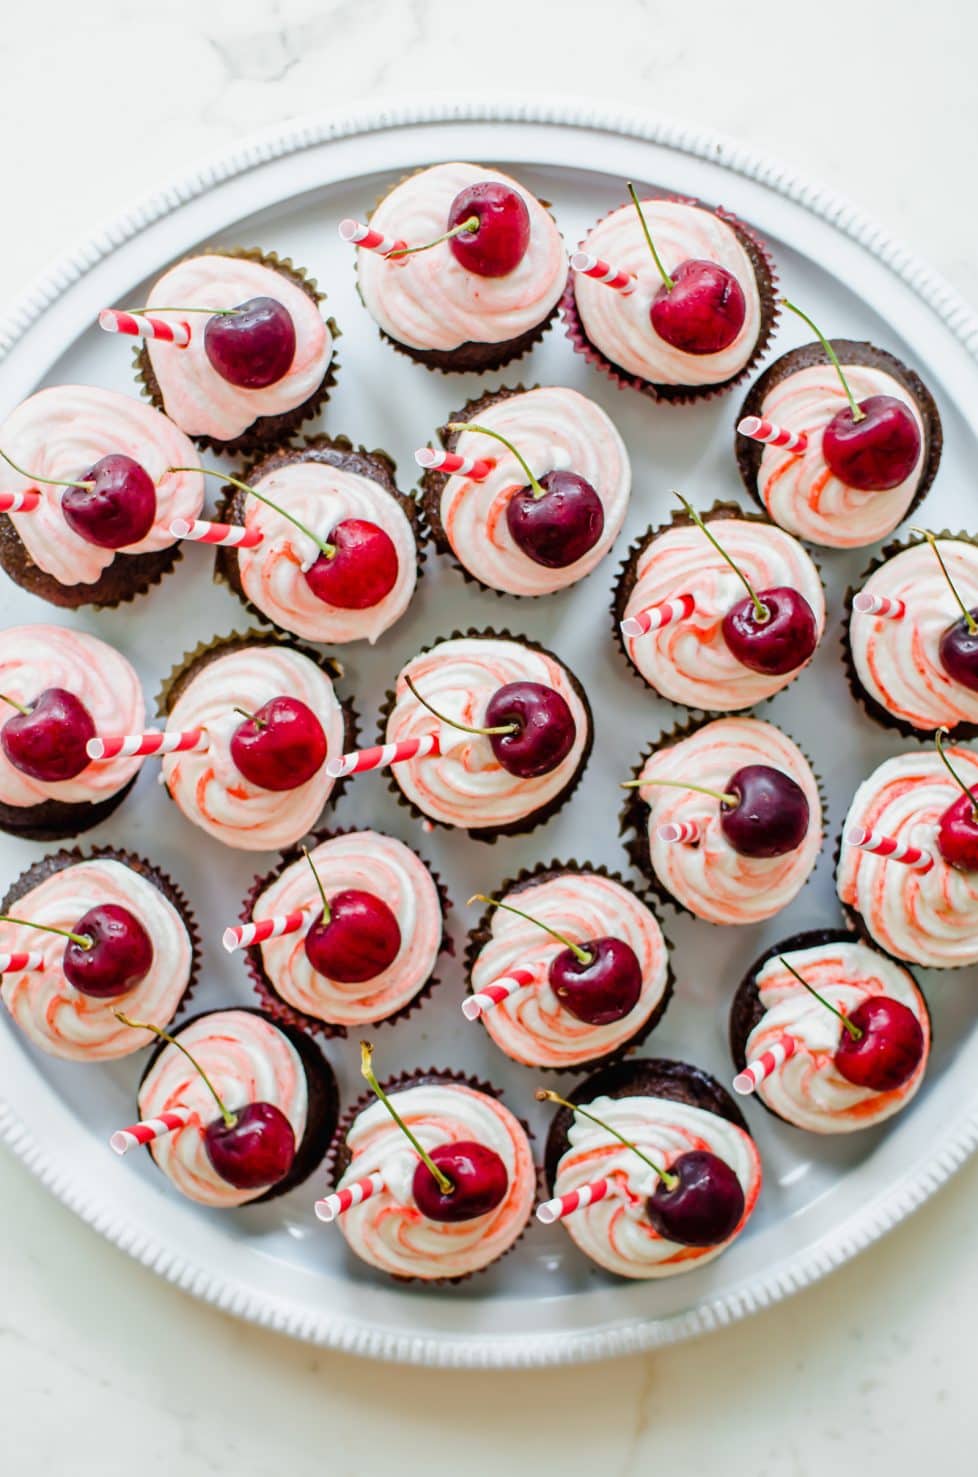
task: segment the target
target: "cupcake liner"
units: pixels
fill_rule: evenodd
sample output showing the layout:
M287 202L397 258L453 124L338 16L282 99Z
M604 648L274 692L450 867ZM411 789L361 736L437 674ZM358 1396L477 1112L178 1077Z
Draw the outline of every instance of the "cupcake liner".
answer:
M715 215L732 228L750 260L758 286L761 311L761 326L754 350L745 366L728 380L700 387L660 385L630 374L604 355L588 338L578 312L575 293L575 274L571 272L560 306L566 333L575 351L620 387L635 389L654 401L679 405L708 400L731 390L750 373L767 350L778 322L779 311L776 293L777 271L767 246L752 228L724 208L711 206L695 197L676 194L663 190L649 189L644 197L700 207ZM599 218L598 224L621 206L616 206Z
M138 773L112 795L98 802L67 802L51 799L26 807L0 804L0 830L24 839L45 843L73 838L95 827L110 816L125 799L138 779Z
M89 605L102 609L115 608L146 593L162 581L182 557L183 551L178 541L163 549L140 554L118 553L96 581L90 584L64 585L34 563L9 517L4 513L0 518L0 565L12 581L31 594L60 609L78 609Z
M351 1028L308 1015L291 1005L278 994L265 970L260 946L255 945L243 950L245 965L263 1012L277 1021L285 1022L313 1036L321 1036L327 1039L347 1037ZM278 865L269 872L255 878L244 900L238 916L242 923L251 922L258 899L269 886L300 858L301 852L294 848L289 852L283 853ZM358 1032L371 1031L399 1022L424 1005L440 982L434 970L414 997L392 1014L375 1021L362 1023L355 1028ZM448 931L447 916L453 905L440 875L412 846L412 853L421 860L434 881L441 905L442 931L437 958L454 955L454 943ZM349 826L316 830L310 834L311 850L322 843L338 837L357 833L363 827Z
M672 944L662 929L667 955L667 978L663 995L647 1020L640 1025L630 1038L610 1051L593 1058L563 1066L534 1065L530 1070L541 1072L569 1072L592 1071L630 1054L643 1043L660 1022L672 998L675 987L675 977L672 965ZM647 907L647 901L620 873L588 861L580 862L573 858L565 863L556 859L523 869L514 877L499 882L494 891L497 896L515 895L534 885L572 872L594 874L617 883ZM491 924L495 909L487 906L479 921L469 933L464 956L467 995L472 995L471 976L477 957L491 938Z
M470 628L464 631L454 630L448 637L440 637L418 650L409 661L429 652L446 641L458 639L506 640L518 643L559 663L583 706L588 718L588 734L579 764L565 787L550 801L508 825L477 828L455 827L428 815L407 798L397 781L394 766L389 766L386 775L388 788L402 808L423 824L442 829L464 833L472 839L492 844L501 838L527 834L546 822L564 806L577 788L586 769L594 743L593 715L586 692L576 676L562 659L546 647L523 635L514 635L505 628L500 631ZM387 724L396 702L396 689L391 687L386 693L379 713L378 744L385 744Z
M336 381L339 367L334 343L342 334L332 317L325 320L333 340L333 350L327 370L319 384L309 397L291 410L270 416L260 416L239 436L229 441L222 441L206 435L196 435L191 438L198 447L232 455L256 455L270 450L288 439L302 423L313 418L326 402ZM325 301L325 295L305 270L286 258L255 248L220 248L193 252L192 256L215 255L248 260L277 271L306 293L317 305ZM162 394L145 345L138 345L134 351L134 369L141 392L156 408L166 414Z

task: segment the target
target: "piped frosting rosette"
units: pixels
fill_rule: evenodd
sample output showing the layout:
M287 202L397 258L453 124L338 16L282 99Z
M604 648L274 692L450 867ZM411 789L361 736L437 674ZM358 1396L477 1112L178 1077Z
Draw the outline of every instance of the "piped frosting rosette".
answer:
M643 679L664 697L697 710L726 712L748 708L773 695L794 680L803 667L781 675L768 675L744 666L724 642L722 620L747 595L744 584L694 523L678 513L669 527L647 535L631 553L622 574L614 609L616 624L671 599L690 594L696 602L692 614L635 637L618 634L626 655ZM756 591L784 587L798 591L812 608L820 640L825 626L825 602L819 571L801 544L785 532L760 518L743 515L734 505L716 505L704 521Z
M336 1222L354 1253L367 1263L395 1277L433 1281L460 1279L484 1268L504 1254L520 1238L529 1218L536 1193L536 1175L526 1131L508 1108L491 1093L447 1074L427 1073L387 1087L392 1104L427 1152L451 1142L474 1141L498 1153L508 1173L508 1192L496 1208L483 1216L461 1222L435 1222L424 1215L415 1202L412 1185L419 1158L382 1103L376 1100L356 1111L338 1153L343 1169L334 1186L339 1190L373 1174L381 1174L386 1188L347 1210Z
M843 839L850 828L862 828L929 852L934 865L925 872L843 842L837 869L837 893L872 938L890 954L913 963L936 968L951 968L978 963L978 873L959 870L945 863L936 845L941 816L962 794L935 751L922 748L886 760L857 789L843 827ZM957 745L944 750L964 784L972 789L978 784L978 755Z

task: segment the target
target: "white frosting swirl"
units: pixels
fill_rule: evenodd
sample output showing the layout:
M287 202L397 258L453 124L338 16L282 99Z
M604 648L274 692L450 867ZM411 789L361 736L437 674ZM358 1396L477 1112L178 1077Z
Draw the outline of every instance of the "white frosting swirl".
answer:
M810 808L809 829L800 847L782 856L767 858L748 857L736 852L722 831L719 802L690 790L653 785L639 792L649 805L648 830L651 865L660 882L687 910L708 921L725 924L752 924L775 915L797 895L815 865L823 840L822 812L817 783L807 760L792 740L772 724L752 718L728 718L707 723L687 737L649 756L639 777L685 781L723 793L736 770L748 765L766 765L784 772L802 788ZM657 835L658 827L670 823L695 822L701 829L700 839L693 844L663 842Z
M40 390L20 404L0 429L0 446L32 476L22 476L6 463L0 463L0 493L36 491L42 499L34 511L8 514L33 563L67 587L94 584L117 556L160 551L175 543L168 529L174 519L195 520L199 515L204 501L204 478L199 471L166 473L169 467L198 467L200 458L188 438L163 414L129 395L93 386L61 385ZM41 477L71 481L79 478L101 459L112 454L126 454L142 466L156 485L156 517L145 538L120 550L102 548L80 537L67 523L60 509L65 488L34 480Z
M669 700L707 711L730 711L748 708L769 697L793 681L806 664L783 675L767 675L744 666L728 647L722 632L722 620L733 607L747 597L744 585L697 526L678 522L650 539L636 559L634 584L623 613L630 617L672 597L691 593L697 604L691 616L640 636L623 638L628 656L648 684ZM742 570L756 592L781 587L795 589L806 599L814 614L819 640L825 627L825 602L819 574L809 555L797 541L771 524L732 517L709 519L708 528Z
M299 406L313 394L325 376L333 354L333 340L318 303L282 271L245 258L208 253L179 262L165 273L151 289L146 310L167 321L189 321L192 337L186 349L154 339L145 343L167 414L190 436L205 436L229 442L245 432L258 418L283 414ZM227 309L259 296L271 297L287 308L295 326L296 346L291 367L278 382L260 389L231 385L214 370L204 349L205 313L164 313L154 305L196 308Z
M253 497L245 498L244 525L263 533L263 543L255 549L240 548L236 553L239 574L246 597L278 626L302 638L335 645L364 638L372 643L404 614L413 594L417 577L417 548L411 525L399 503L382 484L369 477L319 461L291 461L253 482L257 490L294 516L327 542L338 523L350 519L366 520L380 526L391 539L397 552L398 576L393 587L380 603L365 609L340 609L316 597L304 576L321 552L314 542L282 514Z
M401 948L389 967L371 979L360 983L344 983L327 978L312 967L305 950L305 935L301 932L269 940L261 945L262 964L277 994L298 1010L333 1025L356 1026L383 1020L399 1011L415 997L432 975L441 945L443 924L438 887L421 859L399 840L368 829L329 838L309 853L328 899L347 889L363 890L383 900L395 915L401 933ZM289 866L259 897L253 914L255 921L317 905L320 897L308 862L304 859Z
M15 917L61 929L72 930L94 905L118 904L136 915L151 939L154 953L148 975L131 990L108 1000L82 994L69 983L61 968L67 940L59 935L6 923L0 925L3 951L39 951L44 958L44 971L3 975L0 992L13 1020L35 1046L53 1056L76 1061L102 1061L123 1057L141 1049L152 1039L149 1033L126 1028L115 1017L116 1010L164 1028L174 1015L189 981L193 952L187 928L177 909L154 884L123 863L109 858L93 858L64 867L18 898L11 909Z
M386 742L398 742L432 732L438 733L440 755L398 763L390 770L407 799L430 818L445 825L471 829L508 826L551 803L571 781L583 759L590 732L590 719L565 667L555 658L515 640L468 636L444 641L408 663L397 677L396 700L387 723ZM435 718L409 691L405 676L438 711L471 727L484 726L486 706L499 687L516 682L533 682L554 688L568 703L577 731L570 752L556 768L542 776L522 778L506 771L495 757L488 737L467 733Z
M843 828L843 837L850 827L862 827L929 851L935 862L927 873L843 843L836 877L840 900L859 912L870 935L891 954L910 962L941 969L978 963L978 873L957 870L943 861L936 844L941 816L962 794L934 751L922 749L885 760L856 791ZM972 750L957 746L945 750L965 786L978 786L978 758Z
M723 383L739 374L754 356L762 325L760 294L752 262L732 226L705 208L666 199L642 200L642 209L666 271L671 274L684 260L709 260L727 269L737 280L745 297L746 313L740 331L728 347L714 354L690 354L667 343L653 328L650 317L652 303L663 284L647 244L637 212L631 204L620 207L595 225L581 248L638 278L637 287L627 296L581 273L575 274L574 289L578 313L588 339L615 366L650 383L673 386L703 386Z
M623 941L633 949L641 968L642 990L634 1008L620 1020L606 1025L591 1025L577 1019L560 1004L549 983L549 965L565 947L534 924L501 909L493 911L490 938L476 957L470 977L474 993L518 967L533 972L534 984L494 1006L481 1018L492 1039L510 1058L529 1066L569 1068L605 1055L625 1044L654 1013L669 983L667 950L659 924L650 910L622 883L595 873L570 871L507 894L503 898L579 945L606 935Z
M745 1046L747 1062L755 1060L782 1035L790 1035L799 1044L793 1056L755 1089L758 1097L772 1110L801 1129L826 1134L850 1132L882 1122L904 1107L920 1086L926 1067L930 1042L928 1011L911 975L897 963L860 942L835 941L789 951L783 956L824 999L847 1016L872 997L886 996L906 1006L919 1019L926 1046L919 1065L909 1079L896 1089L881 1092L855 1084L843 1077L833 1062L842 1029L836 1017L800 985L775 957L768 960L755 978L764 1013L749 1035Z
M497 344L524 335L546 319L561 297L569 267L561 237L549 213L529 191L502 172L466 163L445 163L422 170L398 184L379 202L369 221L373 229L416 246L434 240L445 233L451 206L458 192L478 182L499 182L515 190L524 200L531 220L528 250L513 271L501 277L483 277L468 270L456 258L448 242L400 259L388 260L375 251L357 249L358 282L365 306L383 331L406 346L422 350L450 351L468 342Z
M227 1109L233 1113L255 1102L267 1102L280 1109L293 1129L297 1151L305 1135L308 1107L308 1087L304 1068L297 1051L287 1036L259 1014L230 1008L199 1017L180 1030L178 1039L207 1075ZM139 1119L151 1118L181 1106L195 1115L185 1127L151 1141L150 1152L161 1170L181 1193L193 1201L214 1208L234 1208L260 1197L268 1188L238 1190L216 1172L205 1149L205 1129L220 1116L214 1098L197 1070L182 1052L168 1043L153 1062L138 1090Z
M764 447L757 474L757 490L770 516L781 526L811 542L833 548L863 547L887 536L902 521L914 499L923 472L925 441L923 420L912 394L898 381L878 367L843 364L844 373L857 403L873 395L889 395L909 406L921 431L921 451L912 473L891 490L863 491L848 486L831 473L822 452L822 433L832 418L849 404L835 369L829 364L815 364L785 377L765 395L759 415L793 431L804 431L808 437L807 448L800 456L770 445Z
M413 1195L413 1178L420 1159L379 1100L357 1115L346 1139L353 1158L338 1184L340 1189L376 1172L382 1174L387 1188L340 1216L337 1223L351 1248L362 1260L394 1276L424 1279L459 1278L479 1270L500 1257L518 1238L527 1223L534 1202L536 1176L526 1132L502 1102L460 1083L444 1082L408 1087L391 1094L389 1099L427 1152L451 1142L474 1141L498 1153L506 1168L509 1181L507 1195L493 1211L471 1220L453 1223L431 1221L418 1208Z
M576 1113L568 1133L569 1147L559 1161L554 1188L554 1196L561 1196L600 1178L614 1177L618 1188L601 1200L567 1216L561 1223L582 1252L596 1263L619 1276L637 1279L661 1278L696 1269L717 1257L740 1233L753 1210L761 1188L762 1166L755 1143L744 1130L717 1114L666 1098L645 1095L619 1098L603 1097L582 1105L639 1148L653 1162L667 1170L681 1154L694 1150L712 1152L734 1170L744 1191L745 1211L732 1236L718 1246L694 1247L670 1241L657 1232L645 1212L646 1199L654 1188L653 1173L629 1150L603 1128Z
M926 542L896 553L876 570L861 588L870 593L906 602L906 614L898 620L851 613L849 628L852 657L858 677L866 691L892 715L923 731L963 723L978 724L978 693L963 686L946 671L940 659L940 641L945 630L961 618L961 612L934 553ZM971 609L978 603L978 548L962 540L940 539L937 545L964 604Z
M304 653L274 644L256 644L230 651L210 661L188 682L168 714L166 732L205 727L211 740L206 751L175 753L162 758L162 776L172 797L186 817L226 845L243 850L277 850L293 845L315 824L335 784L323 767L305 783L289 791L264 790L246 780L230 757L230 740L243 719L235 707L253 713L275 697L290 696L306 704L317 716L325 734L329 757L342 753L345 729L344 716L329 677Z
M495 459L495 469L481 483L461 475L448 476L441 497L440 518L453 552L467 570L488 587L517 595L543 595L572 585L594 569L618 537L627 508L631 484L631 470L627 450L613 422L597 404L570 388L544 387L500 400L472 418L504 435L518 450L538 478L553 470L571 470L589 482L598 494L605 515L602 535L586 555L563 569L550 569L529 558L514 541L507 526L506 507L514 494L527 480L515 456L504 446L475 432L461 431L455 449L459 455Z
M80 700L92 718L97 734L141 732L145 726L146 710L141 686L135 670L119 652L94 636L66 628L39 624L13 627L0 632L0 691L24 707L32 703L48 688L62 687ZM32 778L14 766L0 748L0 804L29 808L49 800L71 803L104 801L128 784L144 762L139 758L121 758L111 763L90 763L71 780L47 782ZM16 710L0 703L0 725L12 716Z

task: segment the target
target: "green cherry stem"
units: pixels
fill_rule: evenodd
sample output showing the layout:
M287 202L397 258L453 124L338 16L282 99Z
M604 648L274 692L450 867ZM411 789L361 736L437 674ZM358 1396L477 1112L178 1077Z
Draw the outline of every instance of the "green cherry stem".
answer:
M937 559L943 574L966 623L969 634L973 636L978 634L978 623L966 606L951 576L938 545L936 537L931 531L911 526L910 532L920 536L928 542Z
M461 731L481 736L504 735L518 731L519 725L514 723L510 724L485 727L476 727L464 724L457 720L446 716L438 710L420 694L411 678L405 674L405 682L409 690L419 703L441 722Z
M480 424L469 422L448 423L446 429L457 431L470 431L489 436L507 448L516 459L523 471L532 490L535 499L539 499L545 496L545 490L535 476L524 458L515 445L500 433L493 429Z
M828 1000L811 986L803 977L784 957L779 955L779 961L786 970L822 1005L839 1018L852 1040L860 1040L864 1032L849 1020L844 1013L831 1004Z
M573 953L578 962L585 966L594 962L594 956L591 952L572 942L564 935L540 920L508 903L503 902L481 894L476 894L467 901L469 905L477 902L509 912L539 927Z
M0 457L20 475L32 482L47 485L65 487L79 487L87 490L93 488L95 484L91 481L68 480L43 477L27 471L21 467L8 455L0 449Z
M140 315L155 314L167 312L180 313L195 313L206 314L210 316L236 316L243 310L237 307L224 309L196 306L192 307L186 306L159 306L133 308L128 308L117 310L132 315Z
M744 573L709 530L707 525L701 516L680 492L673 493L683 505L684 510L743 584L753 604L756 621L762 625L770 618L770 613L760 600Z
M806 313L786 297L781 297L778 302L803 321L817 337L839 378L849 403L853 418L856 423L865 418L865 412L861 410L854 398L834 348L814 322Z
M7 695L0 692L0 700L6 703L17 710L22 716L30 716L31 709L23 705Z
M667 290L671 291L675 285L674 280L667 271L659 255L655 245L634 186L632 182L628 182L627 188L639 218L644 235L658 271Z
M621 782L620 788L633 789L640 789L646 786L663 786L690 791L705 795L718 801L721 805L729 807L738 805L739 796L730 792L720 792L701 786L690 784L686 782L663 779L644 778Z
M950 737L948 729L943 727L935 731L935 743L937 752L944 766L952 778L972 805L973 818L978 822L978 797L966 785L952 765L943 748L944 739Z
M318 871L306 846L302 846L301 850L312 871L322 903L322 926L328 925L331 919L331 909Z
M665 1186L667 1190L674 1190L679 1182L678 1176L658 1166L641 1151L635 1144L628 1140L609 1124L578 1104L573 1103L561 1097L555 1092L545 1089L538 1089L535 1094L537 1101L550 1101L581 1115L617 1139L622 1145L636 1154L638 1158L648 1166Z
M129 1028L149 1031L181 1052L195 1069L212 1095L227 1128L233 1128L238 1119L226 1107L210 1079L201 1066L186 1048L173 1036L161 1028L153 1024L133 1020L122 1012L117 1010L113 1013L121 1023Z
M0 923L8 923L50 933L66 938L86 951L90 950L93 946L93 941L91 937L56 927L52 925L42 924L7 915L0 915Z
M480 225L480 218L476 215L472 215L439 237L425 244L411 247L403 247L386 253L386 260L399 259L411 254L426 251L461 234L471 234L478 230Z
M250 712L239 706L234 706L232 711L241 716L247 721L254 723L260 729L268 726L267 721Z
M455 1192L455 1185L434 1162L394 1107L389 1098L377 1079L372 1067L373 1047L369 1042L361 1041L361 1074L397 1125L405 1135L435 1180L443 1194L450 1195Z
M167 472L198 472L219 478L225 483L233 486L244 493L252 496L285 518L295 526L315 544L326 558L331 559L336 555L336 547L321 539L305 524L296 517L248 484L218 470L200 467L169 467Z

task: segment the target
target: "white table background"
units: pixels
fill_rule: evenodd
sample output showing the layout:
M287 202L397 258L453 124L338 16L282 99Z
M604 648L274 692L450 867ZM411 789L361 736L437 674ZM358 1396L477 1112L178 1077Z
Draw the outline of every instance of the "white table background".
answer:
M628 1477L665 1463L671 1475L812 1477L829 1469L843 1477L885 1462L889 1477L933 1469L951 1477L974 1472L976 1333L978 1321L978 1164L970 1163L941 1195L884 1241L828 1280L764 1315L695 1343L612 1364L536 1373L466 1374L378 1366L290 1343L200 1306L124 1258L45 1194L12 1157L1 1153L0 1443L11 1473L160 1475L384 1472L420 1474L559 1471L562 1477ZM328 0L35 0L6 7L0 41L3 231L0 237L0 298L11 299L54 256L144 190L263 125L330 106L462 93L631 104L735 136L851 196L978 301L973 155L978 109L974 79L978 10L957 0L823 0L807 7L725 0Z

